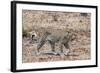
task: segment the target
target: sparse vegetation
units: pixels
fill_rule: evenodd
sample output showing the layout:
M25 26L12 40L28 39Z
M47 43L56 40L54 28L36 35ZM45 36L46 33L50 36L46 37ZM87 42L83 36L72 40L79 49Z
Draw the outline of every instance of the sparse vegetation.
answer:
M89 14L86 13L80 13L80 15L85 17Z
M90 33L91 35L91 30L90 26L91 26L90 22L91 18L90 20L91 15L90 13L86 13L70 12L61 12L45 11L23 10L23 34L22 36L26 38L23 38L22 45L23 49L22 47L22 61L23 63L40 62L56 61L67 60L65 61L70 60L68 61L77 60L84 60L91 59L91 46L90 48L91 43L89 42L91 42L91 38ZM61 57L63 56L60 55L48 54L45 52L50 52L51 50L50 46L47 42L40 50L40 52L43 54L37 55L37 44L33 43L29 43L30 41L29 37L31 36L30 32L34 31L36 32L38 37L41 38L42 35L47 31L53 32L55 31L59 31L59 34L62 34L63 30L65 32L72 31L77 34L77 38L72 42L69 43L70 46L72 51L71 53L73 53L70 55ZM59 45L57 42L55 48L56 52L59 52L60 48L59 49ZM66 54L68 50L65 48L64 47L64 51Z
M23 27L22 34L23 37L28 37L28 31L26 29L25 31Z

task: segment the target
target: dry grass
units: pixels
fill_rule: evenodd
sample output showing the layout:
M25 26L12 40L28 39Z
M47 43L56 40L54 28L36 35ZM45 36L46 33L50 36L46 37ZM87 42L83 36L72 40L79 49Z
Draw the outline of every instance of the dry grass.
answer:
M71 43L70 45L71 49L71 53L73 53L66 56L67 55L56 55L47 53L45 52L50 52L51 50L50 45L48 43L43 46L40 50L41 54L39 55L37 55L37 44L33 44L31 43L32 44L28 43L31 41L27 38L23 38L23 46L22 51L23 53L22 57L23 55L23 61L22 59L23 63L34 62L41 62L54 61L69 60L86 60L91 58L90 53L91 52L90 47L90 38L86 36L80 35L79 35L77 40L72 42ZM57 44L56 46L56 52L58 52L61 50L57 48L58 46ZM65 53L67 53L67 49L65 47L64 49Z
M39 62L56 61L60 61L64 60L68 61L77 60L86 60L91 59L91 49L90 44L91 46L90 40L91 42L90 37L91 37L90 34L90 16L92 16L88 13L85 13L88 15L81 15L81 13L71 12L57 12L41 11L37 11L23 10L23 27L25 30L24 34L28 34L32 31L36 31L36 33L37 33L39 37L46 31L49 31L54 32L52 31L57 30L59 29L63 31L67 31L67 30L71 29L77 33L78 34L77 36L78 38L74 41L70 43L71 51L72 54L66 56L64 55L60 55L48 54L45 52L50 52L51 50L50 46L47 44L44 45L40 50L40 52L43 54L37 55L37 44L28 43L30 42L29 35L28 37L24 37L22 43L23 41L22 48L22 62L25 63ZM58 50L56 45L56 52L59 52L59 48ZM65 53L68 51L66 50L68 49L64 48Z

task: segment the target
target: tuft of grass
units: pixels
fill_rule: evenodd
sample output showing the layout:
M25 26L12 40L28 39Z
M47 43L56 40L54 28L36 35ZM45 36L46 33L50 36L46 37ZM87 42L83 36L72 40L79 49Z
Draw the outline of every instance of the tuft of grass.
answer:
M29 37L30 35L27 30L26 31L23 27L22 33L22 37Z
M80 13L81 16L87 17L89 15L86 13Z

